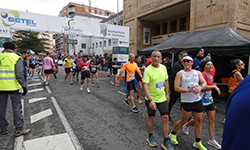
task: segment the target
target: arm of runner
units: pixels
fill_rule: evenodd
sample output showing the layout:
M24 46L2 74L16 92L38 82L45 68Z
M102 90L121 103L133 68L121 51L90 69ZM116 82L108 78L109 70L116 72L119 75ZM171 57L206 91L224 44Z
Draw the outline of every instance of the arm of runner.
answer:
M170 101L169 90L169 83L168 79L166 80L165 81L165 89L167 101L168 103Z
M235 72L234 76L240 81L242 81L244 79L241 74L241 73L237 71L238 72Z
M121 83L120 82L120 79L123 72L124 71L120 71L120 73L117 80L117 84Z
M194 88L194 89L193 93L197 94L201 92L200 91L207 88L207 84L201 72L199 71L197 71L198 73L199 78L200 86Z
M154 110L156 110L156 105L154 101L152 101L150 94L148 88L148 83L143 82L143 87L145 95L149 101L150 99L151 101L149 103L149 107Z
M53 60L51 61L53 69L54 71L55 67Z
M182 76L181 72L178 72L176 75L174 83L174 90L177 92L181 93L185 93L192 92L194 87L196 86L193 86L189 89L185 89L180 87L181 82L182 78Z

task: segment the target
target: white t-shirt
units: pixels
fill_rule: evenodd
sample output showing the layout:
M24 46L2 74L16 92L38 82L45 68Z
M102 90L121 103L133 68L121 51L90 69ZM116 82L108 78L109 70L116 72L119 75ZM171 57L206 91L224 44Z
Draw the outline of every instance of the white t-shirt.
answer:
M179 71L182 73L182 79L180 87L185 89L189 89L191 87L195 85L197 88L199 85L199 76L197 71L195 70L194 70L191 72L186 72L183 70ZM181 93L181 102L188 103L193 103L198 101L202 99L201 98L200 93L196 94L192 93L194 92L191 92L187 93Z

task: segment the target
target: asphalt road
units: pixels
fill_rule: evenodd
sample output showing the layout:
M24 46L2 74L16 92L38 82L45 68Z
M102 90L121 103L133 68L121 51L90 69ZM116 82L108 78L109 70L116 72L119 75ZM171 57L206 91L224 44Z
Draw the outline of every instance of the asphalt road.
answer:
M132 106L127 106L123 104L124 94L124 86L121 81L120 87L115 87L110 84L111 77L107 77L105 72L99 76L99 80L100 88L90 86L91 94L86 94L86 81L84 84L84 91L79 90L79 85L74 78L74 85L70 85L69 78L65 83L64 78L65 74L63 68L60 67L57 79L51 78L49 89L52 93L48 93L47 89L41 85L29 86L29 91L42 88L44 90L30 93L23 97L24 101L24 111L25 127L33 129L29 135L24 136L22 144L26 149L64 149L57 147L51 148L44 146L45 147L35 148L39 143L32 142L38 139L42 145L41 138L59 135L63 135L67 133L75 135L75 142L81 147L86 150L136 150L158 150L163 141L163 135L161 127L161 121L159 112L156 113L153 132L156 140L158 144L158 148L150 148L146 141L148 135L146 125L147 113L145 103L141 104L135 103L140 110L139 114L131 111ZM0 150L11 150L15 148L14 127L13 122L11 102L9 100L6 117L9 122L8 135L0 135ZM223 127L222 121L224 117L225 101L216 97L215 101L217 107L215 119L215 138L219 144L222 142ZM180 143L177 147L172 145L175 150L192 150L196 149L192 145L195 140L193 126L190 126L190 135L185 135L180 129L177 133L177 138ZM209 139L208 126L208 121L205 117L202 127L202 132L201 139L208 150L216 150L206 143ZM180 105L178 101L174 106L171 115L172 119L177 122L180 118ZM60 115L54 105L53 98L55 98L66 119L62 121ZM48 112L48 116L38 120L34 120L34 115L44 111ZM42 78L39 75L35 81L28 80L29 85L36 83L42 83ZM29 100L36 98L40 98L44 97L47 98L36 103ZM145 96L142 90L140 97L143 101ZM170 124L170 132L173 128L174 124ZM59 140L58 146L64 143ZM69 123L65 127L65 121ZM46 142L52 142L48 138ZM72 136L70 136L72 142L72 141Z

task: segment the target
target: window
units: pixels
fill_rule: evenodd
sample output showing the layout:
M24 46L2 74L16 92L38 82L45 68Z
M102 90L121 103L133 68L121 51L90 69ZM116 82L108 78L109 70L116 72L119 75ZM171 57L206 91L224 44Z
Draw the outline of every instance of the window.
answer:
M109 39L109 46L111 46L111 39Z
M108 12L106 12L106 16L110 16L110 13Z
M86 43L82 43L81 46L82 49L86 49Z
M92 9L91 12L94 13L96 12Z
M173 32L177 32L177 20L172 20L171 23L171 34Z
M180 31L185 31L186 29L186 17L182 18L180 18Z
M102 15L104 15L104 12L102 12Z
M157 24L155 27L155 35L160 35L160 24Z
M106 47L106 41L104 41L104 47Z
M88 12L89 12L88 8L85 8L85 11Z
M97 14L100 14L100 12L101 11L97 10Z
M102 46L102 42L100 42L100 49Z
M98 41L96 44L96 48L98 48Z
M167 25L168 23L166 21L164 24L163 22L162 29L162 34L167 34Z

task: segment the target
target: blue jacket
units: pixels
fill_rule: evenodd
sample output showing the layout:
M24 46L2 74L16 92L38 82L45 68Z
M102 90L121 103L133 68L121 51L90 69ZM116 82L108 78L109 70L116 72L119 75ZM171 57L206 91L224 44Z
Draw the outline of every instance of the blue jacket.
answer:
M222 150L245 150L249 149L250 135L250 128L249 130L250 122L250 118L249 120L250 112L250 102L249 98L250 88L250 76L247 76L235 89L230 96L227 101L226 108L226 119L224 127L223 136L222 146Z
M193 60L194 62L192 67L193 69L201 71L201 67L200 66L202 62L201 58L199 58L196 56Z

